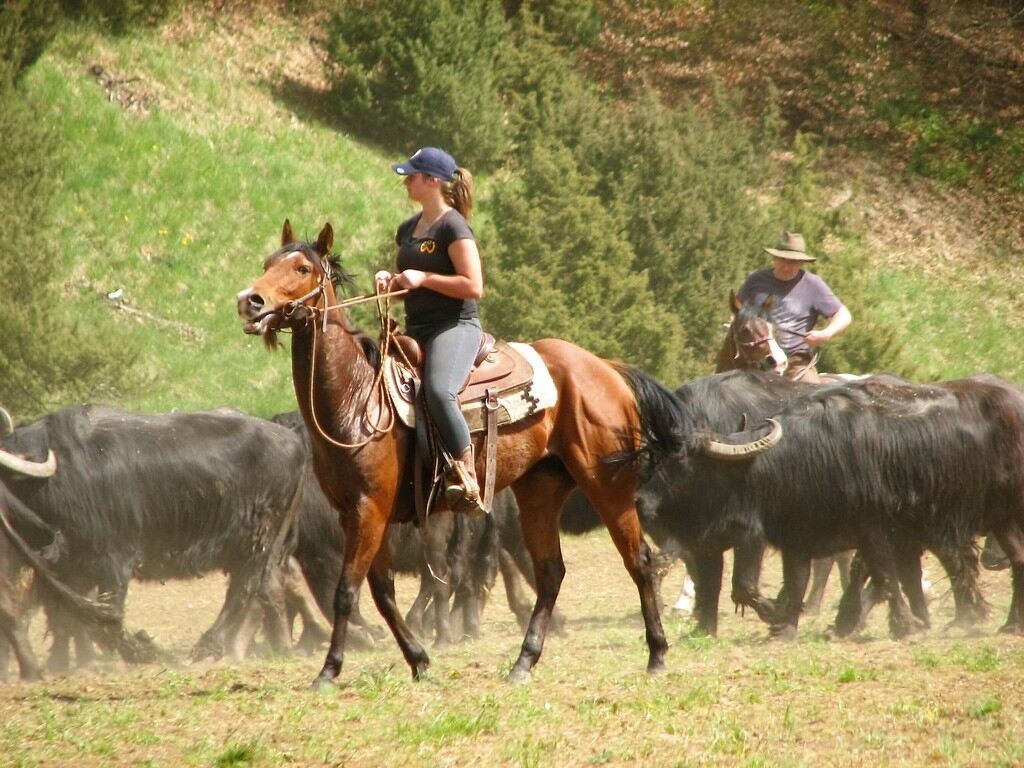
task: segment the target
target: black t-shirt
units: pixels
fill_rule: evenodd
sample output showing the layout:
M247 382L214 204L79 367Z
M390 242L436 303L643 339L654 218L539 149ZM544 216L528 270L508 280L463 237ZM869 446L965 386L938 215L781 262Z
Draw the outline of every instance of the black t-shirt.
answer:
M475 239L471 228L465 218L456 209L450 209L430 226L421 238L412 236L421 214L417 214L403 222L397 230L396 241L398 246L397 271L412 269L453 276L456 272L448 252L449 246L458 239ZM477 301L472 299L456 299L426 288L420 288L409 292L405 298L406 326L428 325L477 317Z

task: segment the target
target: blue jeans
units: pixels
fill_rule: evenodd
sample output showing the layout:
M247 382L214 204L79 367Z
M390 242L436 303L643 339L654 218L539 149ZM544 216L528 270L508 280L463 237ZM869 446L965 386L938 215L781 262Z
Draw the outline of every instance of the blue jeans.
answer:
M424 353L423 387L427 408L435 424L444 448L454 457L460 456L471 444L469 431L459 405L458 392L465 382L470 372L482 338L482 329L478 320L474 319L427 327L410 326L406 332L419 342Z

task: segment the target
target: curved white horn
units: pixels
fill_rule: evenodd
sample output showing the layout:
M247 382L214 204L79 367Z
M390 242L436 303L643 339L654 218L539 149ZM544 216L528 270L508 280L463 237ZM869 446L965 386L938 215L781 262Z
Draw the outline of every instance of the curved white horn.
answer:
M5 435L9 434L13 431L14 425L13 420L9 412L4 408L0 406L0 435Z
M0 466L27 476L39 478L47 478L54 475L56 467L56 459L51 449L48 453L47 459L43 462L34 462L0 449Z
M783 431L781 423L774 419L766 419L772 426L771 431L765 436L745 444L730 444L719 441L711 437L706 438L702 449L706 454L715 458L734 461L750 458L769 449L781 439Z

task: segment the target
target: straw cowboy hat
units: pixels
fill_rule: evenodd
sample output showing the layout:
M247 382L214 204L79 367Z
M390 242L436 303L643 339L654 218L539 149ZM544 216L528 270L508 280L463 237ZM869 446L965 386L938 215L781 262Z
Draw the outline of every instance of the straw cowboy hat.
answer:
M802 261L811 262L816 261L816 257L811 256L806 253L805 243L803 237L798 233L784 232L779 244L774 248L769 248L765 247L763 250L773 256L794 261Z

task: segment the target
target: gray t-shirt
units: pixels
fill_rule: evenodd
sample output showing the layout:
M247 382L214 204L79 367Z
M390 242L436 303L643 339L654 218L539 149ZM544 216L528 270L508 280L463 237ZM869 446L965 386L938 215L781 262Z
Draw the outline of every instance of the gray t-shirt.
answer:
M795 353L813 354L813 350L803 340L803 336L814 328L820 317L830 318L841 309L842 304L825 282L817 275L801 270L792 281L782 281L776 278L771 267L754 272L748 276L738 293L739 299L745 303L761 303L769 296L775 297L770 311L778 330L777 341L788 355Z

